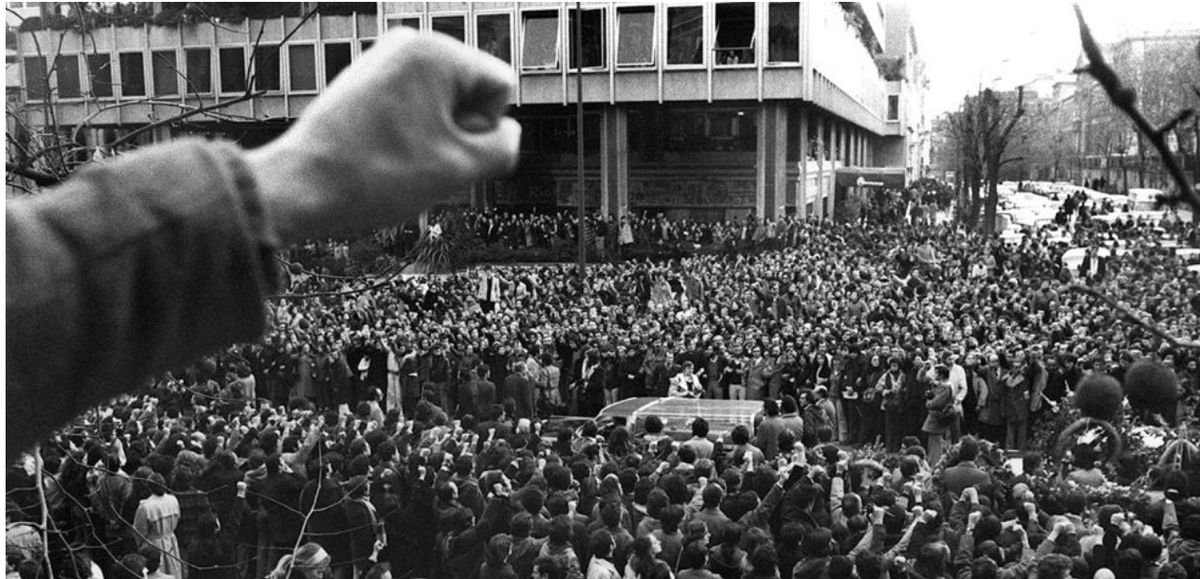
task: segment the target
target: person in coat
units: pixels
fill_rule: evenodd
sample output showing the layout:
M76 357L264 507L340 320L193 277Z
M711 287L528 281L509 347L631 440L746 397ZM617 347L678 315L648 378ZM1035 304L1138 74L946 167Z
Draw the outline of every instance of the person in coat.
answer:
M514 365L514 371L505 380L503 384L503 398L512 398L516 404L514 418L524 418L533 419L535 415L535 390L532 382L527 375L524 362L519 362Z
M168 494L165 480L158 472L150 475L148 482L152 493L151 496L141 501L135 514L133 525L140 549L148 546L160 551L164 570L175 578L186 579L186 570L182 564L181 551L175 533L181 513L178 501L174 495Z
M1017 351L1002 374L1001 383L997 386L1006 392L1006 403L1004 407L1004 413L1006 428L1005 448L1012 450L1024 450L1026 446L1031 397L1031 382L1027 374L1028 368L1025 363L1025 357L1023 352Z
M926 404L928 412L922 431L928 434L927 457L929 464L936 465L940 460L947 442L947 436L950 426L948 418L953 409L953 395L949 380L949 368L939 365L935 370L935 382Z

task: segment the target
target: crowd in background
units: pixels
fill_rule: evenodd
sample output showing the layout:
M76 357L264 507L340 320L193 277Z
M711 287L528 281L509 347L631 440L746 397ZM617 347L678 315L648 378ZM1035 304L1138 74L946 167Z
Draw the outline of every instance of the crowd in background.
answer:
M942 226L923 227L796 220L703 224L649 217L618 219L594 239L643 242L734 240L746 250L660 261L616 260L591 266L586 280L566 266L485 267L443 276L335 278L310 275L299 296L272 304L273 332L261 343L240 345L155 380L147 392L96 411L40 447L41 472L33 458L8 470L9 560L17 573L47 572L38 551L49 548L55 577L223 577L410 577L590 579L880 577L949 577L1170 576L1200 550L1200 511L1175 473L1160 477L1172 493L1149 521L1072 496L1053 502L1038 486L1064 476L1090 481L1086 457L1070 474L1040 463L1029 429L1090 372L1121 376L1137 359L1156 359L1177 373L1184 405L1200 386L1196 350L1181 349L1066 284L1085 283L1176 336L1194 340L1200 325L1200 281L1162 240L1200 248L1200 229L1180 223L1081 224L1071 243L1093 249L1076 269L1062 265L1065 246L1036 231L1016 245ZM674 445L650 419L643 433L623 428L543 431L550 415L594 416L605 404L631 396L670 396L763 400L764 422L713 441L703 420L695 420L691 440ZM487 243L543 243L561 236L556 219L469 214L455 218ZM1011 474L987 449L1026 453L1026 474ZM855 461L847 449L882 443L885 462ZM39 487L46 496L52 544L40 545ZM1095 250L1119 244L1128 252L1107 257Z

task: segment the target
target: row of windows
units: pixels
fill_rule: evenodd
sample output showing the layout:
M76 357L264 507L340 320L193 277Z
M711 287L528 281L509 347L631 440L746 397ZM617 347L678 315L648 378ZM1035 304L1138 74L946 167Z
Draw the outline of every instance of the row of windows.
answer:
M292 44L285 46L260 46L253 51L243 47L205 47L133 52L109 53L63 54L51 60L41 57L25 57L23 62L28 100L46 100L53 89L58 99L101 98L124 97L168 97L183 94L242 94L251 86L255 90L278 91L286 89L295 92L318 91L322 79L326 85L352 62L353 44L348 42L331 42L322 44ZM361 51L370 48L371 40L361 42Z
M182 94L242 94L250 85L256 90L317 91L351 62L353 44L346 42L260 47L252 53L244 47L203 47L149 51L60 55L48 65L45 58L25 57L24 64L28 99L46 100L54 89L58 99L90 97L103 98L120 97L175 96ZM759 54L755 6L753 2L717 3L713 12L711 51L704 49L705 12L702 6L666 6L664 33L656 34L661 16L657 6L616 6L616 65L621 68L655 66L662 57L668 65L704 65L710 52L714 66L752 65ZM520 11L521 31L520 53L522 71L559 71L566 52L569 67L575 68L581 56L583 68L607 68L607 8L568 10L568 45L574 46L576 18L581 18L582 39L579 56L563 47L559 10ZM799 63L799 5L791 2L771 2L767 7L767 63ZM512 63L512 14L494 13L475 15L474 42L480 49ZM428 18L428 29L468 42L466 15L436 15ZM422 27L419 16L390 19L387 26ZM665 36L665 45L660 52L659 37ZM363 51L371 41L362 41Z
M753 65L760 56L756 6L753 2L717 3L708 29L714 30L712 47L705 47L705 14L702 6L667 6L665 17L665 45L661 51L658 30L660 15L657 6L617 6L614 22L616 29L616 67L653 67L664 57L667 65L705 65L710 52L714 66ZM563 47L560 12L556 10L533 10L519 12L521 30L519 51L521 69L526 71L559 70L567 54L567 67L576 68L581 55L584 68L606 68L608 55L606 28L609 24L605 7L567 11L567 46ZM773 2L767 6L767 36L764 55L768 63L799 63L799 3ZM476 14L474 42L477 47L512 64L512 23L510 14ZM461 15L430 15L425 29L444 33L468 43L467 16ZM403 26L422 29L422 18L414 16L388 19L388 28ZM576 46L576 19L581 29L580 56L566 48Z

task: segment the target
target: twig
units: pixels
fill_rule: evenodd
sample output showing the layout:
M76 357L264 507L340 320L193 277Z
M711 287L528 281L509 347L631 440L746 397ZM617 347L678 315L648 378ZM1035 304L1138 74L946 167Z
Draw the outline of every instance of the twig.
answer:
M1188 108L1181 111L1174 117L1158 129L1157 132L1164 137L1178 125L1187 121L1194 113L1193 109Z
M215 103L199 107L174 116L144 125L105 146L115 149L121 145L126 144L134 138L149 131L189 118L196 115L206 113L252 99L265 94L266 90L246 93L232 100ZM173 103L178 106L184 106L177 103Z
M52 186L62 182L61 178L53 174L26 167L21 167L14 163L6 161L6 171L14 175L27 178L31 180L39 186L43 187Z
M33 450L35 463L37 490L41 514L41 519L43 550L48 577L53 577L54 575L52 564L49 553L50 549L49 529L48 525L49 521L49 517L48 502L46 497L44 481L44 467L43 458L41 454L41 445L35 445Z
M396 270L381 281L374 284L357 289L328 292L318 292L303 294L281 294L270 296L266 299L277 300L295 300L322 297L346 296L373 290L386 286L394 279L402 273L409 263L405 263L399 266Z
M1063 288L1067 291L1089 295L1105 303L1123 318L1171 344L1177 348L1190 349L1200 349L1200 342L1180 338L1170 334L1151 321L1147 321L1129 308L1119 303L1114 299L1093 288L1079 284L1071 284Z
M1178 197L1164 199L1168 203L1184 202L1191 206L1194 214L1200 216L1200 194L1192 186L1178 161L1171 152L1165 138L1166 131L1182 120L1183 113L1160 128L1155 128L1136 105L1136 94L1133 89L1124 85L1113 68L1109 65L1084 18L1080 5L1076 2L1074 9L1079 25L1082 46L1089 63L1079 69L1097 80L1115 106L1125 114L1134 124L1138 131L1146 137L1157 152L1179 190Z

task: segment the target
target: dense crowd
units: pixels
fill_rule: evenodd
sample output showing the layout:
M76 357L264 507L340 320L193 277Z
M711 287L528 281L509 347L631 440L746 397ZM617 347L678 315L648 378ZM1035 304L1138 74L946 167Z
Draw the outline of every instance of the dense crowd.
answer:
M620 216L590 211L585 216L585 233L589 255L595 259L607 260L633 256L641 257L666 250L695 251L750 250L793 245L802 233L804 220L788 217L778 219L760 218L748 212L744 217L712 220L669 217L665 212L635 211ZM578 232L578 214L573 211L541 212L514 210L492 210L455 209L435 212L429 218L466 246L505 251L502 255L542 255L548 250L575 251ZM876 224L930 223L937 208L932 202L922 203L918 194L906 191L889 190L873 199L859 215L859 221ZM377 231L374 241L380 246L402 256L416 246L420 236L419 224L410 222L396 227ZM346 255L345 243L335 243L324 249L326 254ZM310 255L318 249L315 243L309 250Z
M1042 491L1062 479L1087 487L1115 476L1082 451L1071 469L1040 461L1047 441L1028 441L1031 424L1054 412L1084 375L1104 372L1118 379L1139 359L1157 360L1179 375L1180 393L1170 402L1186 408L1200 385L1197 351L1178 348L1066 284L1078 281L1109 296L1171 335L1194 340L1200 328L1200 282L1161 240L1200 248L1200 229L1180 223L1084 223L1073 231L1073 244L1092 249L1077 270L1063 266L1064 247L1037 231L1015 246L943 226L918 228L792 220L713 226L647 218L636 229L653 241L669 230L756 242L741 251L662 261L616 261L593 265L586 280L563 266L484 268L438 277L331 278L314 275L272 307L274 330L263 343L240 345L155 381L150 389L83 418L8 472L9 570L45 578L44 551L56 577L370 577L710 579L841 577L1182 577L1200 564L1200 510L1183 471L1161 474L1168 498L1147 515L1090 503L1082 491L1050 496ZM554 428L553 415L594 416L607 403L639 395L763 400L763 422L711 438L704 418L693 421L691 439L674 444L652 417L642 430L589 423L579 430ZM462 219L482 238L538 244L540 234L476 214ZM624 217L596 239L637 239ZM1005 468L997 448L1024 454L1022 475ZM855 458L853 448L882 443L883 461ZM43 546L39 494L44 492L51 542ZM1174 406L1146 419L1179 420ZM1107 256L1096 250L1119 245L1128 251Z

